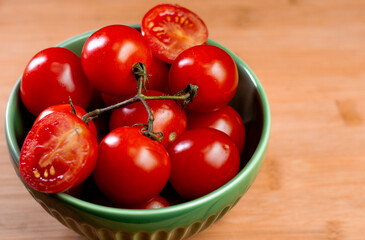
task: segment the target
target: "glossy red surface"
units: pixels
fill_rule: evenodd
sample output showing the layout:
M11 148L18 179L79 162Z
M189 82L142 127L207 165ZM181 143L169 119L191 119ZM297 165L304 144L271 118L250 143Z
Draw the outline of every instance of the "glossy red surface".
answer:
M171 66L169 74L169 81L168 83L170 92L175 93L183 89L189 84L193 84L199 87L198 92L192 103L189 104L188 109L196 111L204 111L204 112L216 110L227 104L231 100L235 93L238 85L238 74L236 65L230 55L218 47L210 45L202 45L200 46L196 46L186 50L179 55Z
M122 95L129 95L135 92L137 84L136 79L132 71L134 64L141 62L145 64L147 68L147 72L150 72L152 61L152 54L150 48L139 31L128 26L122 25L110 25L100 29L91 35L86 41L82 51L81 57L82 65L86 75L95 88L107 94L119 96Z
M171 172L170 181L173 187L179 195L188 200L197 198L209 193L217 189L226 183L238 173L240 162L240 155L235 144L227 135L215 129L207 128L201 128L187 131L176 141L169 147L169 152L171 159Z
M43 109L56 104L68 103L70 97L75 105L85 108L89 105L92 92L92 88L85 76L81 65L80 58L74 53L67 49L59 47L51 47L43 50L37 53L30 61L27 65L23 74L20 89L22 99L27 109L36 117Z
M131 206L145 203L154 196L159 194L165 185L169 178L171 165L169 156L166 150L161 144L142 135L140 129L132 127L121 127L110 132L101 142L99 148L99 158L94 171L95 181L101 192L111 200L115 204L122 206Z

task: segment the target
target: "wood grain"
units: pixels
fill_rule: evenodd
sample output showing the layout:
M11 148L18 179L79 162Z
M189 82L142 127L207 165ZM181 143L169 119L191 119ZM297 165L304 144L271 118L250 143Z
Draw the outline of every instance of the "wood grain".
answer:
M223 239L238 240L295 240L310 239L333 240L351 240L364 239L365 209L365 124L365 0L263 0L253 1L231 0L222 1L214 0L180 1L180 4L198 13L208 26L211 38L226 46L241 57L254 71L262 83L268 95L272 114L272 134L265 164L252 188L228 214L218 222L192 239L207 240ZM139 23L144 13L159 2L143 0L128 1L114 0L110 1L82 0L47 1L43 0L0 0L0 92L1 120L0 129L4 137L4 114L7 100L11 90L29 60L37 51L56 44L77 34L111 24L118 23L128 24ZM0 146L0 239L15 240L47 239L54 240L77 240L84 239L60 224L46 213L30 196L17 178L9 161L5 138L1 137Z

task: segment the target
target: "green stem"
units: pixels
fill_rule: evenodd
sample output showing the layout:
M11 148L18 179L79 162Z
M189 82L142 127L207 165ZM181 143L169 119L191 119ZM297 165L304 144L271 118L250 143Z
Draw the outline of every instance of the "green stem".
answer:
M85 114L82 118L83 121L87 123L100 115L115 109L121 108L136 102L141 102L144 106L148 114L147 127L142 129L142 133L146 136L154 140L161 142L163 135L161 132L153 132L153 127L154 117L152 112L150 108L147 103L148 100L167 100L184 101L183 107L193 100L197 93L198 87L195 85L189 84L186 88L174 95L156 96L147 96L142 93L142 88L147 94L146 83L148 84L148 75L146 72L146 66L142 63L138 63L133 66L133 73L135 74L137 81L137 94L131 98L113 105L108 106L104 108L96 109Z
M104 108L96 109L89 112L82 116L82 120L87 123L88 122L93 119L107 112L129 105L138 101L139 101L138 95L134 96L136 97L131 98L113 105L108 106Z

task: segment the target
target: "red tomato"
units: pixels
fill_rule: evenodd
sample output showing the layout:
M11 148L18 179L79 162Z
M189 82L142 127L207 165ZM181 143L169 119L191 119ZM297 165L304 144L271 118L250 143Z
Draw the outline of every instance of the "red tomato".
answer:
M112 95L129 95L136 92L137 81L132 71L133 66L140 61L145 64L147 68L147 72L150 72L152 60L152 54L150 48L140 32L135 29L128 26L120 25L112 25L101 28L90 36L85 43L82 50L81 59L82 65L86 75L95 88L105 93Z
M195 111L202 111L204 112L216 110L226 105L233 97L237 89L238 83L238 74L236 65L230 55L223 50L215 46L209 45L204 45L200 46L196 46L186 50L178 56L170 68L168 85L171 93L173 94L183 89L189 84L193 84L198 86L198 93L191 103L188 104L188 109Z
M99 90L95 88L93 88L92 97L87 109L84 110L89 111L90 111L94 110L98 108L104 108L105 106L104 102L102 98L102 94L104 94Z
M111 200L114 204L122 206L132 206L142 204L161 192L168 180L171 166L169 155L163 146L159 143L143 135L140 129L132 127L120 127L110 132L101 142L99 148L99 158L94 171L95 182L103 194Z
M19 164L19 171L23 178L30 186L39 191L50 193L62 192L78 185L88 177L93 170L96 163L98 151L98 144L95 136L84 122L74 114L62 112L54 112L37 121L29 132L23 144L20 155Z
M204 22L194 13L187 9L177 5L167 4L160 4L148 11L143 18L141 26L141 32L151 47L154 54L162 60L168 63L172 63L177 56L184 50L196 45L204 44L208 39L208 31Z
M180 196L188 200L197 198L207 194L219 188L233 178L239 172L240 156L236 146L228 136L222 132L211 128L202 128L187 131L174 142L170 146L168 151L171 159L171 170L170 181L172 186Z
M246 136L244 123L241 117L236 110L228 105L216 111L203 113L201 112L190 112L187 114L188 124L187 129L193 129L207 127L213 128L221 131L227 134L235 143L240 153L242 153L245 144L245 140Z
M168 92L168 87L167 82L168 84L168 78L169 70L167 64L160 60L156 57L153 55L152 67L151 68L150 76L148 77L149 81L149 89L153 90L157 90L163 92Z
M182 134L186 129L187 122L185 113L181 109L173 100L148 100L147 103L151 110L154 116L153 129L154 132L163 132L163 138L161 142L166 148ZM135 124L147 124L148 118L148 114L145 108L141 102L137 102L119 109L113 110L110 118L109 127L112 130L121 126L132 126ZM164 95L163 93L149 89L148 94L150 96L160 96Z
M157 195L145 203L134 207L132 208L137 209L153 209L162 208L170 206L170 204L166 199L159 195Z
M40 113L36 119L34 123L34 124L41 119L50 114L54 112L65 112L72 113L72 110L70 104L57 104L59 105L54 105L47 108ZM81 119L83 115L85 115L87 112L82 108L78 106L74 105L74 107L76 111L77 116ZM95 124L94 125L93 121L89 121L88 124L90 129L95 136L97 135L97 132Z
M101 135L105 135L109 132L109 128L108 124L110 115L110 113L104 113L95 118L91 121L88 123L92 122L95 126L98 135L98 139L103 138ZM89 112L99 108L104 108L106 107L102 98L102 92L94 88L94 89L91 101L86 111Z
M110 106L118 103L128 99L128 98L132 96L131 95L127 96L114 96L103 93L101 95L103 101L106 106Z
M151 67L150 76L148 76L149 83L147 87L152 90L156 90L164 93L168 92L168 74L169 70L167 64L163 62L154 56L153 57L152 65ZM102 100L106 106L109 106L120 102L126 100L130 97L132 97L131 95L127 96L113 96L108 94L102 93L101 92L101 96Z
M83 108L87 107L90 101L92 92L92 88L84 74L81 64L80 58L74 53L67 49L59 47L51 47L43 50L36 54L27 65L23 74L20 87L21 96L25 106L36 117L41 111L50 106L69 102L69 98L70 96L74 104Z

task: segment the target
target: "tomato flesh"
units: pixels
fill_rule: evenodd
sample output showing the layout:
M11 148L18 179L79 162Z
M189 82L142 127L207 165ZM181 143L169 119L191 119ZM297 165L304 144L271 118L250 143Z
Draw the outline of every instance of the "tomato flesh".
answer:
M184 50L192 46L204 44L208 39L208 31L204 22L194 13L187 9L177 5L169 4L161 4L156 6L146 13L142 21L141 30L142 34L146 39L155 55L162 60L168 63L172 63L177 56Z
M98 147L95 135L90 130L86 124L74 114L61 112L54 112L44 117L35 123L29 132L23 144L20 155L19 164L19 170L24 179L30 186L39 191L50 193L63 192L79 184L87 178L91 173L96 163L97 157Z

